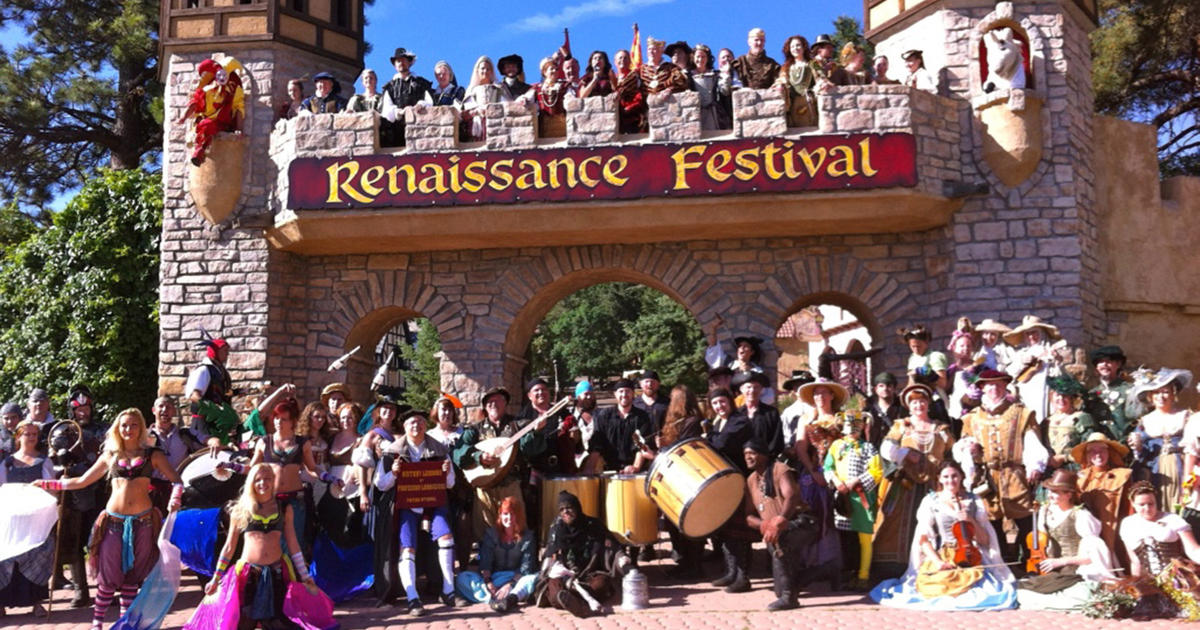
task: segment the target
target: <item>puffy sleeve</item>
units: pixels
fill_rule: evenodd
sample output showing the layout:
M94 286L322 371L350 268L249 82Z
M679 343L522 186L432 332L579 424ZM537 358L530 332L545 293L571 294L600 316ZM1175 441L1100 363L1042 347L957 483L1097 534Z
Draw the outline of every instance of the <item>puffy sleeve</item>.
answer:
M1100 536L1101 530L1101 523L1089 510L1079 507L1075 512L1075 525L1076 533L1080 537L1079 556L1087 558L1089 562L1078 567L1078 574L1087 579L1094 581L1114 578L1112 553Z
M354 465L370 468L375 466L375 460L370 448L364 444L364 445L357 447L352 451L351 460Z
M1032 411L1026 410L1027 422L1023 438L1023 444L1022 463L1028 471L1044 472L1049 458L1049 452L1041 441L1033 415Z
M873 445L868 442L863 442L862 446L868 459L866 469L859 477L859 481L865 491L870 491L875 489L882 478L882 463L880 458Z
M896 464L901 463L908 454L909 449L901 446L900 443L903 437L905 421L901 420L896 420L882 441L880 449L880 455L885 459Z

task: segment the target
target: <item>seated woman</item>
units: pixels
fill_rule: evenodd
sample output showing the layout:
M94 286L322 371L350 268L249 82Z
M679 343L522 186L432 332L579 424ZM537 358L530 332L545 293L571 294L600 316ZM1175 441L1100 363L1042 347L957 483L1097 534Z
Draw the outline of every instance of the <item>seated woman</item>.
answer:
M1080 504L1076 473L1060 467L1043 486L1048 496L1048 503L1042 506L1036 515L1037 531L1045 536L1043 551L1047 557L1037 567L1040 574L1020 580L1018 584L1018 601L1021 609L1056 610L1078 610L1089 597L1093 582L1114 579L1112 553L1100 536L1101 528L1099 520Z
M523 602L532 594L537 578L537 547L532 529L528 528L524 516L522 503L514 497L507 497L501 501L497 522L494 527L486 529L479 548L479 571L461 571L456 579L458 592L472 602L486 602L495 612L507 612L515 609L519 602Z
M277 501L275 494L276 474L270 465L260 463L251 467L240 497L231 510L229 530L215 573L205 587L205 598L184 628L190 630L249 628L335 628L339 625L332 618L332 603L316 586L299 551L290 554L290 559L284 552L284 544L293 549L299 548L294 522L294 513L285 502ZM241 541L242 555L231 571L232 557Z
M1082 467L1078 474L1081 501L1099 520L1101 527L1101 535L1106 547L1116 552L1117 559L1124 565L1123 550L1117 547L1117 530L1119 518L1129 513L1126 489L1131 477L1132 470L1124 466L1125 457L1129 454L1129 449L1100 432L1094 432L1071 450L1072 459Z
M1013 608L1017 603L1013 575L1001 558L997 535L990 523L984 503L976 496L963 490L963 469L953 460L942 462L938 475L938 491L926 496L918 510L918 521L908 569L901 578L882 581L870 594L875 601L885 606L923 610L989 610ZM961 551L962 558L956 558L956 550Z
M1177 606L1187 611L1191 620L1196 620L1200 604L1200 593L1188 588L1179 589L1179 585L1189 583L1182 577L1186 571L1195 576L1196 564L1200 564L1200 547L1190 526L1177 514L1160 511L1155 487L1151 482L1140 481L1133 484L1129 493L1133 513L1122 520L1119 529L1120 538L1129 556L1132 576L1153 583L1163 590Z
M430 534L438 548L438 562L444 578L440 602L449 607L467 605L466 601L455 593L454 554L455 543L450 526L449 506L444 504L435 508L399 508L398 513L398 536L400 552L399 577L406 594L409 613L414 616L424 615L425 611L416 589L417 566L416 561L417 538L426 509L432 511ZM385 492L393 488L405 462L417 462L434 461L441 462L447 490L455 486L455 477L447 448L439 442L427 437L428 414L419 410L411 410L402 415L404 433L385 448L385 452L394 456L389 467L385 468L382 460L376 472L375 487Z

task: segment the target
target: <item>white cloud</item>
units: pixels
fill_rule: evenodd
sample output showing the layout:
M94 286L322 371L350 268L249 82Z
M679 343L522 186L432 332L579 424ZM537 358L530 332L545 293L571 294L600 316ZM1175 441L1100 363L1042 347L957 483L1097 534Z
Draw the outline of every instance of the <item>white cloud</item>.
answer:
M625 15L643 7L670 3L675 0L589 0L582 3L564 7L557 14L538 13L521 19L509 25L510 29L526 32L550 31L574 25L584 20L597 17Z

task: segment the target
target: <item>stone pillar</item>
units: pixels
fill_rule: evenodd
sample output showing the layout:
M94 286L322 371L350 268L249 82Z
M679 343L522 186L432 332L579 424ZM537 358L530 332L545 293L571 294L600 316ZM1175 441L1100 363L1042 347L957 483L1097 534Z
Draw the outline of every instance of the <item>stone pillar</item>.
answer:
M506 150L530 148L535 146L537 138L537 107L528 101L518 100L512 102L492 103L487 106L487 116L486 125L487 129L486 148L493 150Z
M648 120L651 140L657 142L697 141L701 135L699 93L691 91L683 92L662 92L648 96Z
M567 142L569 146L592 146L615 142L618 134L618 101L616 93L608 96L595 96L584 98L566 97L564 103L567 114Z
M758 90L745 88L732 91L734 130L736 137L770 137L782 135L787 132L786 111L786 101L778 89L770 88Z
M405 135L408 148L415 152L431 152L445 150L452 150L458 148L459 110L451 106L425 107L419 110L415 107L408 108L405 114L406 128Z

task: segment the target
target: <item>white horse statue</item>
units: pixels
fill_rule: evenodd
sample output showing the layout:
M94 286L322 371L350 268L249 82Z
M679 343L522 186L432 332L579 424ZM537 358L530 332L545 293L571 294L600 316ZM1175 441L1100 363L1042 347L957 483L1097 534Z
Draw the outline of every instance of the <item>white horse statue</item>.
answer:
M985 94L998 89L1023 89L1026 85L1026 76L1020 42L1014 35L1012 28L1004 27L988 31L983 37L987 52L988 78L983 87Z

